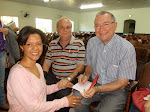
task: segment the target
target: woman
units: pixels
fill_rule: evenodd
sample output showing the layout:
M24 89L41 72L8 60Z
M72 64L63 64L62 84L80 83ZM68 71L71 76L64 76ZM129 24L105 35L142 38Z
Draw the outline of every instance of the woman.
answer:
M18 42L20 46L20 47L24 53L22 60L13 66L10 72L7 84L7 90L8 100L10 107L9 112L54 112L54 111L64 107L74 107L80 103L81 101L79 96L72 96L72 92L69 96L58 99L50 102L46 102L46 95L57 91L61 89L59 87L58 89L58 84L56 84L48 86L46 85L44 77L42 68L41 67L36 61L38 60L42 53L43 49L43 44L45 39L45 35L41 31L30 26L25 26L20 32L18 38Z

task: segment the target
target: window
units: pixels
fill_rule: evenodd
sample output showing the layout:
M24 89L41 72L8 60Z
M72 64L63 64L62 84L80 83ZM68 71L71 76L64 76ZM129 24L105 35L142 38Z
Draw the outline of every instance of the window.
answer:
M12 22L15 22L16 27L19 27L18 17L8 16L1 16L1 20L3 21L5 25L7 25Z
M48 19L36 18L36 28L40 29L41 30L46 33L51 33L52 31L52 20L50 19Z
M72 27L72 32L74 32L74 21L71 21Z

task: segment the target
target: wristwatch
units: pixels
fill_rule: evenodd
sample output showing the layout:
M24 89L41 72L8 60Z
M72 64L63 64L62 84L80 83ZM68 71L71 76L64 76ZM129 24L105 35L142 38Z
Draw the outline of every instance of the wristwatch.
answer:
M69 77L67 77L68 81L71 81L71 78Z

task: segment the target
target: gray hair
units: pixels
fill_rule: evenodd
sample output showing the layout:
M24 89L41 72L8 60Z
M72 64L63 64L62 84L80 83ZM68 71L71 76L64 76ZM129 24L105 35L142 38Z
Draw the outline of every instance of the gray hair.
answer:
M61 17L57 22L56 24L58 28L58 26L60 21L64 19L68 20L70 23L70 24L72 28L72 24L70 19L66 17Z
M100 15L109 14L110 15L113 22L115 22L116 21L115 16L111 13L107 11L101 11L97 13L95 19L96 21L96 18ZM94 20L94 22L95 22L95 21Z

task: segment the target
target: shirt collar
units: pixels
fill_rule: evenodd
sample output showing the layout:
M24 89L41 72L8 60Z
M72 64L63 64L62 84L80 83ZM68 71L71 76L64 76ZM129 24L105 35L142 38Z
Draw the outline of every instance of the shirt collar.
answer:
M113 37L106 45L109 49L111 49L115 46L116 42L116 35L115 33Z
M71 35L70 45L71 43L72 45L74 38L75 40L75 37ZM58 37L55 42L57 45L60 39L60 37Z
M104 44L99 37L96 36L97 38L96 42L99 44Z

